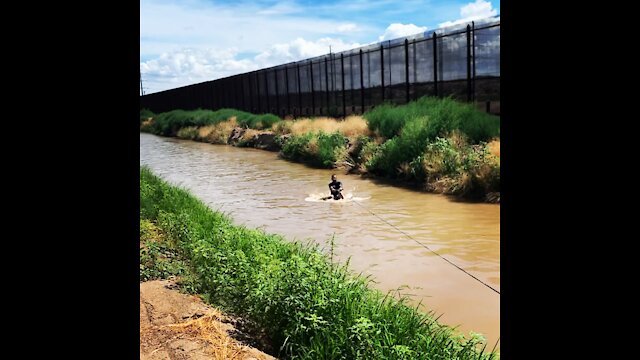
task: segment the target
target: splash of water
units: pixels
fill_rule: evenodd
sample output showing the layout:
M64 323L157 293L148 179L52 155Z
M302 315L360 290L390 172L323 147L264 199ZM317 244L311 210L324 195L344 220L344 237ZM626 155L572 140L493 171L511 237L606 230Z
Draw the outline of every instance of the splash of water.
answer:
M326 199L329 195L326 193L313 193L308 196L304 201L313 202L325 202L344 203L354 201L360 201L369 199L371 197L357 197L353 195L354 194L349 192L344 194L344 198L339 200L333 200L333 198Z

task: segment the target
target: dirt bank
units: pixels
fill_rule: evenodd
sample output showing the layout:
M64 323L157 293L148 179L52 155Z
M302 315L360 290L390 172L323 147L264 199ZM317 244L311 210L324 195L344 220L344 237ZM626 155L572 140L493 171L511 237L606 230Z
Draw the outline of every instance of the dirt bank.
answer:
M140 283L140 360L181 359L218 359L241 360L271 360L275 358L256 349L245 345L230 336L239 332L233 327L234 320L215 309L205 304L197 297L180 293L175 288L175 284L169 280L158 280Z

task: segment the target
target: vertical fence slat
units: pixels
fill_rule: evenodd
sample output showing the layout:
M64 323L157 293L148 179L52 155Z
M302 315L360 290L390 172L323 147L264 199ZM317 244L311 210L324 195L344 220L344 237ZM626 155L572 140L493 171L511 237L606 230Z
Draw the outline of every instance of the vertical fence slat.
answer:
M472 22L472 61L473 59L472 68L472 84L473 82L472 100L475 101L476 99L476 65L475 44L475 25L473 21Z
M312 110L312 115L315 115L315 100L314 81L313 67L313 63L310 59L309 63L310 71L310 80L311 90Z
M361 103L361 109L360 114L364 113L364 89L363 68L363 53L362 48L359 52L360 58L359 60L360 64L360 83L361 89L360 87Z
M329 85L328 66L328 59L329 58L325 57L325 81L326 101L326 111L328 115L329 113L329 107L330 109L329 102Z
M435 32L433 32L433 37L432 35L433 43L433 67L434 89L434 96L438 97L438 66L437 45L437 36Z
M346 93L345 88L344 67L344 55L345 54L341 53L341 72L342 92L343 117L346 117Z
M253 92L253 88L251 85L251 73L249 73L247 77L248 81L249 93L249 108L251 109L250 112L254 113L255 111L253 104L253 97L254 99Z
M384 48L382 44L380 45L380 49L381 77L381 86L382 102L386 101L385 100L385 86L384 67Z
M264 72L265 86L266 104L266 109L265 113L269 113L271 112L269 100L269 96L268 79L268 71L265 70Z
M405 55L405 87L406 103L409 103L410 99L409 86L409 65L408 44L408 39L405 39L404 43Z
M297 71L297 75L298 95L298 115L301 115L302 113L302 96L301 87L300 70L299 63L296 63Z
M256 72L256 81L257 91L258 99L257 97L258 105L258 109L257 113L261 113L262 111L262 101L261 96L262 98L261 92L259 74L259 72Z
M467 101L470 102L471 100L471 93L472 89L471 82L471 29L470 25L467 25L466 30L466 39L467 45L466 50L467 54L466 58L467 78Z
M290 96L289 85L288 68L289 67L285 66L285 79L286 89L287 109L287 115L291 115Z

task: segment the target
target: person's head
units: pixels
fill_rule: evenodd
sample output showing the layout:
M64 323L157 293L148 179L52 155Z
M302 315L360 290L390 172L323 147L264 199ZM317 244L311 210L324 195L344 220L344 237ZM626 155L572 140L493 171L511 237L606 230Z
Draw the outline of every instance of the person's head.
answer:
M336 181L337 179L337 178L336 174L332 174L331 179L332 181Z

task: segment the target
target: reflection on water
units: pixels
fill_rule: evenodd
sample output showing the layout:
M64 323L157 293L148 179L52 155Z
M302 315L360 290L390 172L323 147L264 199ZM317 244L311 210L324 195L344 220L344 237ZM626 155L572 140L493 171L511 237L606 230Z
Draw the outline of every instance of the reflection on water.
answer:
M283 235L292 240L311 239L325 246L335 236L334 256L343 261L349 258L353 270L373 277L377 288L386 291L405 285L409 287L401 292L414 295L414 300L443 315L440 320L467 333L471 330L485 334L492 347L499 336L499 295L436 256L422 246L379 219L372 212L500 291L500 205L453 202L441 195L422 193L378 183L334 170L315 169L279 159L276 153L253 149L240 149L229 146L206 144L140 134L140 164L149 166L155 173L171 183L187 188L212 208L230 215L236 223ZM345 189L345 200L319 200L329 194L328 185L332 172L337 174Z

